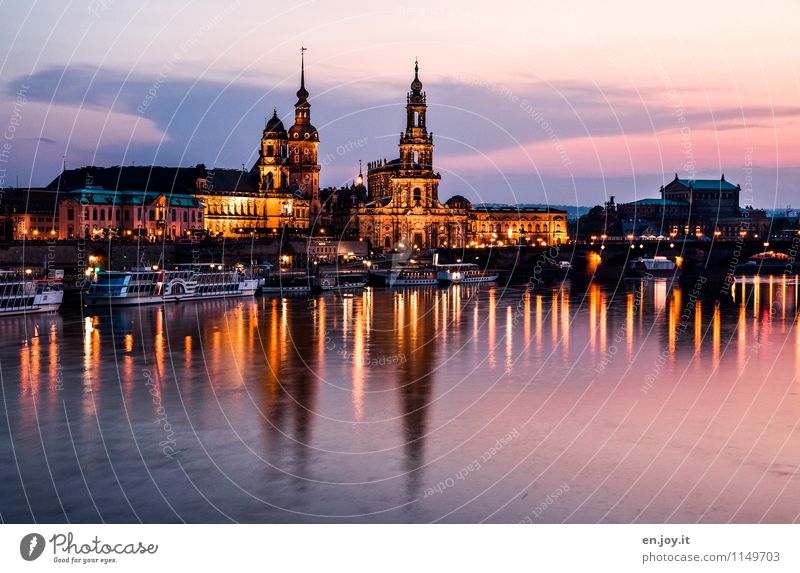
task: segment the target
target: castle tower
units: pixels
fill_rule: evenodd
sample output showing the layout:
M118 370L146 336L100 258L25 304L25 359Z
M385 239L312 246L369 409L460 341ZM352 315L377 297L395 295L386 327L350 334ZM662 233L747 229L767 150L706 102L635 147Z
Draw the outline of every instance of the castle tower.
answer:
M319 177L320 167L317 162L319 139L317 129L310 123L310 113L311 107L308 101L309 92L305 89L304 74L304 52L307 48L301 48L301 84L297 94L298 99L295 105L295 122L288 132L289 172L291 190L310 200L310 213L312 224L321 210L321 203L319 197Z
M288 136L283 124L277 115L277 111L273 108L273 115L266 123L262 136L257 166L259 178L259 189L265 193L276 192L287 192L289 187L288 142Z

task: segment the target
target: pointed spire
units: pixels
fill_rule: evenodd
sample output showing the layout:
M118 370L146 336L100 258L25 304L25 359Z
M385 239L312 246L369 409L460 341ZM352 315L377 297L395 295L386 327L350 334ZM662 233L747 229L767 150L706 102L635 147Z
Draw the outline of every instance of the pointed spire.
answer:
M418 60L419 59L415 58L415 74L414 79L411 84L411 89L413 94L416 95L420 94L422 88L422 84L419 79L418 72L419 71Z
M304 52L308 49L301 45L301 84L299 89L296 94L298 98L298 103L304 103L307 99L309 94L305 87L304 78Z

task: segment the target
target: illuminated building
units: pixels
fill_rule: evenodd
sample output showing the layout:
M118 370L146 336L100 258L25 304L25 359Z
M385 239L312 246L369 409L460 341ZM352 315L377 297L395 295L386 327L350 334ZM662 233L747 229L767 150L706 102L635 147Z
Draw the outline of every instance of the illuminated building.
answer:
M438 196L440 174L433 171L433 136L427 131L426 115L427 111L426 96L415 65L415 75L407 95L406 116L406 128L400 139L399 147L400 157L391 161L376 161L368 164L368 201L353 210L351 224L357 226L359 236L370 240L373 247L389 250L397 248L428 249L439 247L450 247L459 248L465 246L465 234L466 212L460 209L451 209L440 203Z

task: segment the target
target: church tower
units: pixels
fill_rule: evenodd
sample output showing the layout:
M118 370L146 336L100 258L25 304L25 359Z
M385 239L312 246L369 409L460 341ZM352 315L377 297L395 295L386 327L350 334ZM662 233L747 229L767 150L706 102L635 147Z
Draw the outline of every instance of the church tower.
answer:
M401 135L399 147L400 153L398 179L408 179L409 185L405 201L400 201L411 206L434 207L439 205L438 196L438 175L434 174L432 157L433 151L433 135L427 131L426 122L426 114L427 110L426 95L422 90L422 83L419 78L419 62L415 61L415 74L407 96L406 115L406 131Z
M259 179L259 189L266 194L278 192L287 193L289 188L288 146L288 136L283 124L277 115L277 111L273 108L273 115L266 123L262 136L257 166Z
M311 124L310 117L311 106L308 101L309 92L305 89L304 72L304 52L307 48L301 48L301 84L297 94L298 99L295 105L295 122L288 132L289 172L291 190L310 200L310 213L312 225L321 210L321 203L319 197L319 177L320 167L317 162L318 154L319 136L315 127Z

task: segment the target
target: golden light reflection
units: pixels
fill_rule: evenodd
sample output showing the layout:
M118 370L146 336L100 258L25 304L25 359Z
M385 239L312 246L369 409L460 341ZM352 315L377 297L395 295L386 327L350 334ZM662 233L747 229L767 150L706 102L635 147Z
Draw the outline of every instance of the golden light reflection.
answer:
M495 347L496 349L496 303L494 290L489 291L488 310L489 315L488 318L488 363L490 367L496 366Z
M591 354L596 352L597 329L599 302L599 287L594 283L589 286L589 346Z
M746 359L747 327L747 319L746 314L745 299L743 296L739 312L737 327L738 336L737 339L737 361L739 369L743 368Z
M543 299L542 295L536 295L536 345L537 351L541 351L542 347L543 314Z
M600 335L599 339L600 343L600 352L605 352L607 348L607 309L608 311L605 293L601 290L598 297L600 308L599 307L600 315L599 331Z
M721 325L720 308L718 304L714 307L713 326L713 362L715 366L719 364L720 356L721 332Z
M353 351L353 372L352 376L353 382L352 396L353 408L353 413L355 421L361 421L363 417L365 374L364 370L365 360L365 321L363 315L363 306L356 314L354 328Z
M635 303L635 298L634 293L628 293L626 299L626 346L628 355L631 355L633 350L633 335L634 325Z
M505 336L506 340L505 364L507 369L511 370L513 363L513 317L512 308L510 305L506 307L506 332Z
M558 327L559 315L558 296L558 292L556 291L552 293L551 304L551 337L553 346L555 347L557 343L558 339Z
M674 360L677 338L677 329L682 311L682 294L679 288L672 291L672 297L669 304L668 315L668 345L670 356ZM666 281L660 283L664 288L666 294ZM683 332L689 325L684 325Z
M754 278L753 295L753 317L757 319L760 305L760 278L757 274Z
M523 331L525 350L526 355L529 355L531 338L531 297L530 292L526 290L523 296Z
M664 311L667 301L667 283L663 280L658 280L653 283L654 299L654 310L658 313Z
M702 304L700 300L697 300L695 305L694 328L694 339L696 356L695 359L698 366L701 364L701 356L700 352L702 341L702 331L703 327L702 314Z
M567 358L569 353L570 333L570 322L571 318L570 311L570 299L567 292L562 289L561 291L561 309L560 313L561 319L562 343L563 355L565 359Z

